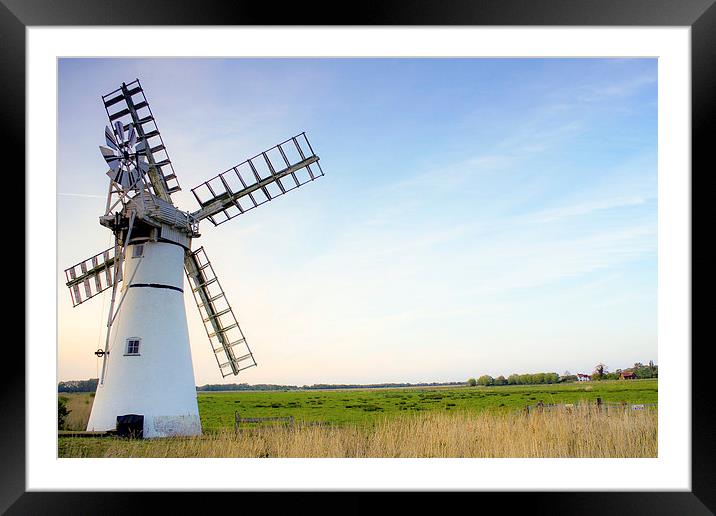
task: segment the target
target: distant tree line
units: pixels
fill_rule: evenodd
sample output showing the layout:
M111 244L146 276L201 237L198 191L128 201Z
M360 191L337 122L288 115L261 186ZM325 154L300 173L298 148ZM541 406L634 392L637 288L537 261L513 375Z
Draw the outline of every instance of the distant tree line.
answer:
M591 377L592 380L609 380L622 378L621 377L623 373L631 372L638 379L658 378L658 366L656 365L650 360L647 365L637 362L632 367L624 369L617 369L613 372L609 372L607 366L601 363L596 365Z
M314 384L310 386L306 385L302 386L300 390L342 389L354 389L377 388L388 388L411 387L423 387L444 386L463 385L465 382L422 382L420 383L389 383L367 384Z
M262 390L270 391L279 390L285 391L288 390L296 390L300 387L293 385L257 384L258 385L250 385L247 383L242 383L238 384L234 383L232 384L208 384L196 387L196 391L239 391Z
M482 386L520 385L551 384L560 382L560 376L556 373L551 372L549 373L517 374L513 374L506 378L501 375L495 378L489 375L483 375L476 379L470 378L467 383L471 386L479 385Z
M634 364L632 370L638 378L654 378L658 377L658 366L653 363L653 361L649 361L648 365L644 365L638 362Z
M420 383L389 383L367 384L318 384L298 386L294 385L264 384L251 385L247 383L234 384L209 384L195 387L197 391L281 391L304 390L339 389L393 388L406 387L426 387L464 385L466 382L422 382ZM566 372L561 376L553 372L541 372L528 374L511 374L506 378L501 375L495 378L489 375L483 375L476 379L471 377L466 383L471 386L532 385L573 382L577 380L577 376ZM596 365L591 376L591 380L606 380L619 379L622 373L630 371L639 379L658 377L658 366L650 360L647 366L637 361L632 368L624 369L617 369L613 372L609 372L608 367L601 363ZM58 392L95 392L97 388L98 378L84 380L75 380L59 382L58 387Z
M546 384L565 383L577 381L578 377L566 371L563 375L559 375L553 372L543 373L521 374L511 374L506 378L501 375L495 378L489 375L483 375L478 378L469 378L466 385L471 386L532 385ZM591 380L613 380L620 379L623 373L632 372L637 379L658 378L658 366L653 363L653 361L649 361L648 366L638 362L632 367L624 370L618 369L613 372L609 372L608 367L601 363L596 365L591 375Z
M98 381L97 377L93 379L83 380L73 380L69 381L59 382L58 387L58 392L95 392L97 388Z
M464 382L433 382L429 383L390 383L368 384L318 384L298 386L294 385L260 384L251 385L246 383L236 384L209 384L196 387L197 391L255 391L259 390L266 391L278 390L282 391L303 390L342 389L390 388L410 387L444 386L459 385L463 385Z

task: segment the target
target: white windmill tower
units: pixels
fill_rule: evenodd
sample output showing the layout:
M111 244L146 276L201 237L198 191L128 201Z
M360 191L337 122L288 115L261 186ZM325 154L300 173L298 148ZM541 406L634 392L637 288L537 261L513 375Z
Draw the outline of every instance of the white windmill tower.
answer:
M256 362L203 248L192 250L192 241L199 237L199 222L206 219L217 225L323 175L319 161L303 132L212 178L192 190L201 208L193 212L183 211L174 206L171 195L180 189L173 166L138 78L101 98L111 123L104 132L107 146L100 149L110 169L107 173L110 179L105 213L98 221L113 232L116 245L64 271L74 307L107 289L112 288L105 347L94 352L104 360L87 430L99 431L128 426L148 437L201 434L184 301L184 271L203 321L222 376L236 375Z

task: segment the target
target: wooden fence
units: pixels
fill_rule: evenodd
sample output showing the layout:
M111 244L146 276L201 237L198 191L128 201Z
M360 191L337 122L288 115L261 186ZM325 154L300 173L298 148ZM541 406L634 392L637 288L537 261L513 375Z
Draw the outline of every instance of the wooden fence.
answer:
M284 417L277 417L245 418L241 417L237 410L235 413L235 429L238 430L241 423L258 423L271 422L275 421L280 422L293 426L294 424L294 416Z
M657 409L657 403L642 403L636 404L624 402L605 402L600 398L596 398L595 402L564 403L548 404L540 402L536 404L525 407L524 412L529 413L542 411L559 410L569 410L575 408L587 406L597 408L595 409L606 411L642 410Z

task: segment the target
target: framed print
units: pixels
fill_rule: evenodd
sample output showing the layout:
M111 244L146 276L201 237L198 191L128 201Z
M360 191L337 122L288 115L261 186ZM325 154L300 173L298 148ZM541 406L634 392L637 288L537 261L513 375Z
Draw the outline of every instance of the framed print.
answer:
M26 349L9 358L5 394L4 462L0 507L12 514L34 513L51 504L57 511L106 512L101 506L128 507L136 491L150 491L177 509L187 502L170 491L224 492L264 503L259 491L362 492L459 492L556 512L614 512L707 514L716 509L713 431L708 417L709 365L704 344L692 337L692 171L706 168L714 112L716 8L712 1L524 2L382 2L343 18L316 6L267 10L245 2L211 5L125 2L121 11L107 4L3 1L1 6L6 146L25 169Z

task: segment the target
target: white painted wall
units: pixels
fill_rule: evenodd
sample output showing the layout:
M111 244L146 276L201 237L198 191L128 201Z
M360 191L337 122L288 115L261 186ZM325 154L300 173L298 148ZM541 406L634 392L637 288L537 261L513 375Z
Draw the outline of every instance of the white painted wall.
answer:
M152 283L183 288L183 269L184 249L176 245L146 241L142 258L132 258L135 245L129 246L125 263L122 290L117 299L126 294L111 331L109 355L104 383L98 386L87 430L96 431L115 429L117 415L139 414L144 416L144 437L157 437L175 435L199 435L201 431L191 357L183 293L172 289L146 287L127 288L132 284ZM141 339L140 356L126 356L126 339L135 337Z

